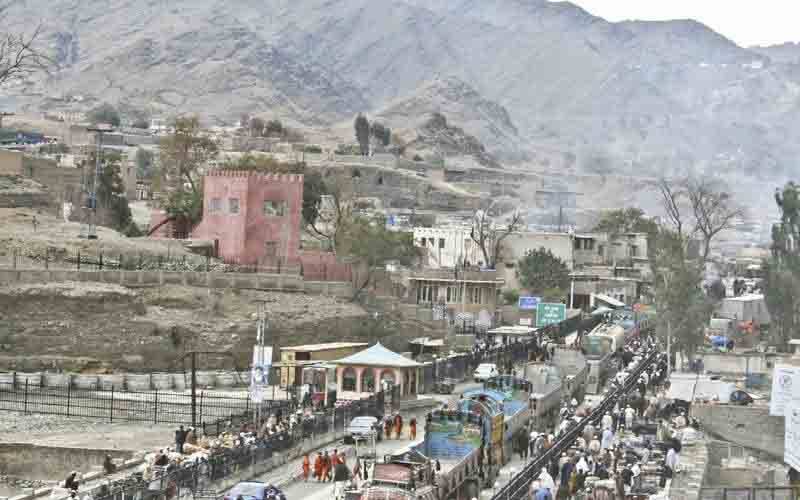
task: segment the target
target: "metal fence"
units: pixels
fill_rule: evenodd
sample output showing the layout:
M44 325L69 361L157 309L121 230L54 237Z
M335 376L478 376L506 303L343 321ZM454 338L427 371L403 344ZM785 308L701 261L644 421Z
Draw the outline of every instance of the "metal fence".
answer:
M214 482L230 477L249 467L260 464L265 465L276 454L298 449L308 438L329 434L333 437L344 431L351 418L364 415L382 415L385 408L386 401L382 392L365 399L316 413L310 418L306 418L292 429L260 438L252 445L217 451L206 460L182 466L174 466L170 469L157 470L153 478L146 480L141 473L136 473L109 485L101 486L93 497L98 500L124 500L133 498L151 500L170 498L216 498L216 489L212 487ZM252 414L243 414L202 427L206 435L213 436L229 430L238 430L237 426L249 423Z
M27 379L22 384L0 383L0 411L4 411L90 418L111 422L118 421L145 422L156 424L192 424L193 404L191 394L161 391L138 392L115 390L80 390L69 385L60 387L43 387L29 383ZM246 396L228 395L206 391L198 391L194 400L194 412L196 423L213 422L252 412L256 405ZM286 407L289 402L268 400L261 404L267 410L276 407Z
M796 500L800 499L800 487L759 487L755 488L700 488L699 500Z

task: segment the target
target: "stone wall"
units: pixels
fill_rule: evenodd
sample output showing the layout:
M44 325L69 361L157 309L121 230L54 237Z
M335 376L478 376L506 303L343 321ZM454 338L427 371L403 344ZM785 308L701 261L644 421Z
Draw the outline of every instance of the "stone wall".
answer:
M784 452L784 440L785 424L783 418L769 415L769 406L755 406L711 405L693 404L691 414L697 418L708 432L720 438L750 449L765 452L782 460Z
M290 292L302 292L348 298L352 297L354 291L351 282L329 282L305 281L300 275L276 274L257 274L149 271L120 271L116 270L102 271L0 269L0 285L9 285L23 283L74 282L87 281L108 283L131 287L156 286L167 284L226 289L255 289Z
M130 451L39 446L28 444L13 443L9 444L0 444L0 474L30 479L41 479L64 478L73 470L88 471L94 469L101 468L106 455L110 455L114 459L129 459L132 455Z

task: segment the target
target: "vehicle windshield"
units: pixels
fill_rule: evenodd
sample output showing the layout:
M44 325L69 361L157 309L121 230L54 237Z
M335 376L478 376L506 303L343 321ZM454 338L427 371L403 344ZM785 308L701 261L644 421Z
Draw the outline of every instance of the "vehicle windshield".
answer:
M246 498L249 497L261 498L264 488L264 484L252 483L244 483L238 485L234 487L230 494L231 498L236 498L241 495L241 496Z
M582 338L582 345L585 356L591 358L603 357L611 351L611 339L595 335L589 335Z

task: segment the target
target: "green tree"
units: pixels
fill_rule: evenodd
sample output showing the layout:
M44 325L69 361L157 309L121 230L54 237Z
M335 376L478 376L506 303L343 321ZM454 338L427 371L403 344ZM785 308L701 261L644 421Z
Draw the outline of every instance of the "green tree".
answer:
M256 155L246 154L234 161L230 161L223 165L220 169L231 170L251 171L265 173L285 173L302 174L304 177L302 214L304 223L307 226L315 224L319 215L319 207L322 196L328 193L322 176L319 172L308 169L304 163L284 163L264 155Z
M202 217L202 199L201 172L218 153L218 147L215 141L203 130L197 116L177 118L173 124L174 132L160 140L160 169L158 173L162 176L167 193L167 199L164 208L168 215L161 223L150 229L149 234L153 233L166 223L171 222L190 228L196 225ZM193 209L200 206L199 210ZM161 179L157 183L162 184Z
M600 219L592 231L607 233L613 235L617 235L627 233L646 233L649 235L655 235L658 231L658 225L653 219L646 217L642 210L634 207L629 208L604 211Z
M391 141L391 130L387 127L380 123L374 122L371 125L371 135L377 140L384 146L388 146Z
M98 208L107 209L110 218L108 222L110 227L128 236L140 236L141 233L132 218L132 214L125 194L125 188L121 173L121 155L116 152L104 152L101 161L101 167L98 178L97 193ZM96 157L96 152L92 152L84 165L91 167L95 165Z
M135 161L137 168L137 177L141 179L147 179L152 176L152 172L154 160L154 153L146 149L138 147L135 156Z
M670 338L670 350L681 350L689 359L704 341L704 329L717 302L717 298L705 293L702 285L713 242L717 235L731 227L733 220L742 213L725 193L724 186L713 181L686 178L670 181L662 179L657 185L666 218L653 239L654 243L650 245L650 263L654 276L653 280L657 311L657 330L659 335ZM690 254L689 248L695 240L700 242L701 250L695 257Z
M121 122L120 114L114 106L108 103L104 103L89 111L87 115L88 120L94 125L101 124L109 124L112 126L116 127L120 126Z
M256 117L250 118L250 135L253 137L261 137L265 135L266 127L266 123L263 119Z
M361 151L361 155L365 156L369 154L369 148L370 126L368 119L363 114L359 114L356 118L354 123L355 135Z
M132 123L132 127L134 128L146 130L150 128L150 124L149 120L145 117L140 117L135 119Z
M282 136L284 133L284 127L281 121L276 119L274 119L267 122L265 128L265 135L270 136Z
M529 250L517 264L516 275L523 287L536 295L542 295L555 296L559 298L565 296L570 278L570 273L566 264L549 250L542 248Z
M358 285L354 296L355 300L368 285L375 273L389 263L396 262L402 265L411 265L419 256L419 250L414 244L412 234L392 231L387 230L385 221L381 218L372 219L363 217L355 216L339 231L336 251L337 255L349 258L363 265L367 271Z
M764 284L766 304L770 313L771 319L770 331L774 341L782 348L788 347L788 341L795 337L795 333L800 324L800 248L797 243L800 239L800 193L795 182L788 182L782 190L777 189L775 195L776 202L781 212L781 222L774 224L772 230L772 257L766 262Z

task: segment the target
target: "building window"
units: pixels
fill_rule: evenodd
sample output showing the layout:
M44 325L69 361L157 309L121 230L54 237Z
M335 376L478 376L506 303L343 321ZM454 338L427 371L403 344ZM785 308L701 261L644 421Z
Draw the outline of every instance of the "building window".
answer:
M470 304L483 304L482 300L483 292L482 288L476 287L470 287L468 291L467 297Z
M232 214L238 214L240 209L239 203L239 199L237 198L229 198L228 203L229 201L229 213Z
M263 212L265 216L282 217L286 215L286 211L287 203L284 201L277 201L265 200L263 206Z
M635 245L630 245L629 249L630 257L637 257L638 255L638 247Z
M217 213L221 211L222 209L222 203L220 198L213 198L210 200L209 207L209 213Z
M448 286L446 289L446 303L460 303L462 296L462 290L461 286L457 285L455 286Z
M604 254L604 245L598 245L598 255L602 257Z
M418 295L417 299L418 303L432 303L434 299L434 291L436 287L429 285L420 285L418 289Z
M443 238L439 238L439 249L444 249L445 247L445 239Z
M357 377L356 372L352 367L348 367L343 370L342 379L342 391L356 391L357 382L356 381Z

